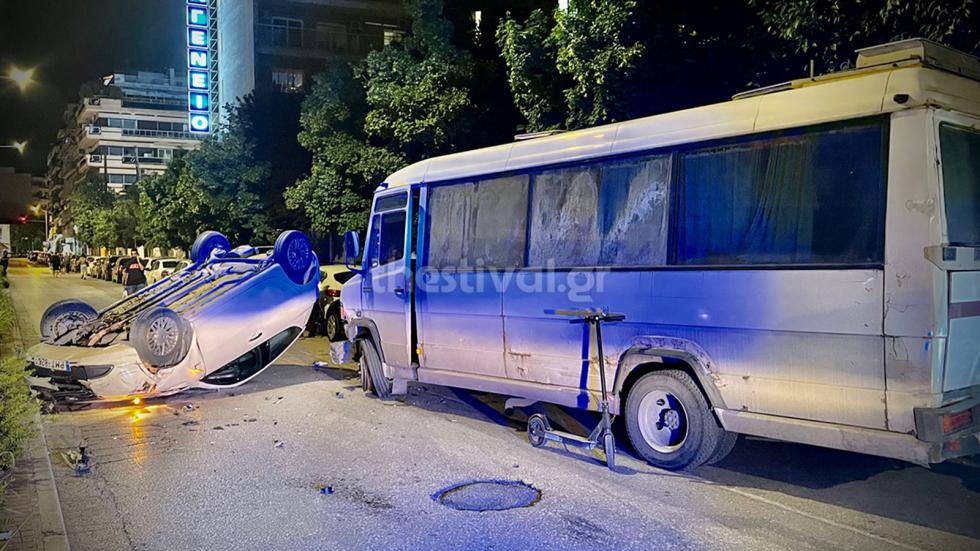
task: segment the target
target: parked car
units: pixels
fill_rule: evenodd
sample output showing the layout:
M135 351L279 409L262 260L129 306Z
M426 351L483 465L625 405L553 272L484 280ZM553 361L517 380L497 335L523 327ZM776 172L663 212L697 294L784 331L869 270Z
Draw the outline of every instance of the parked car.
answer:
M116 283L122 284L126 265L133 257L129 255L125 255L127 256L122 256L117 259L112 271L112 281Z
M145 272L148 284L152 284L159 280L172 274L177 268L181 261L175 258L156 258L148 261L145 268Z
M113 255L108 257L103 265L100 270L100 278L106 281L113 281L113 271L118 262L120 256Z
M218 232L202 232L191 249L192 264L99 312L81 300L73 299L53 303L41 318L41 342L25 353L33 369L32 387L45 398L65 402L116 401L137 397L164 396L190 388L218 388L242 385L271 364L299 337L316 301L320 276L317 259L305 234L294 230L281 233L273 249L244 246L232 249L227 239Z
M344 340L343 323L341 313L340 293L343 283L352 277L353 273L345 266L341 264L329 264L320 267L320 279L317 304L312 313L307 325L307 330L311 336L319 335L326 336L331 341Z

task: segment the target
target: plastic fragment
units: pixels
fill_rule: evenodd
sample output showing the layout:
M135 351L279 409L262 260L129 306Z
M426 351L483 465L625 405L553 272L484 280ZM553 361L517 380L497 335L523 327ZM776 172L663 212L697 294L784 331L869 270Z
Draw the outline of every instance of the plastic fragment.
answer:
M324 485L322 485L318 487L318 489L319 493L325 495L329 495L334 493L332 486Z
M284 442L279 440L275 440L274 443L274 447L277 448L283 448L284 446Z

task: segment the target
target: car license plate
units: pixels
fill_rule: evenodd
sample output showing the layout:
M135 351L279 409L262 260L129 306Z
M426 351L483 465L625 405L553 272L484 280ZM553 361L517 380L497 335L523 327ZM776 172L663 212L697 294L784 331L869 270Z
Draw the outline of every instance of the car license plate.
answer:
M70 372L77 364L69 360L57 360L40 357L28 357L28 361L38 367L54 371L59 371Z

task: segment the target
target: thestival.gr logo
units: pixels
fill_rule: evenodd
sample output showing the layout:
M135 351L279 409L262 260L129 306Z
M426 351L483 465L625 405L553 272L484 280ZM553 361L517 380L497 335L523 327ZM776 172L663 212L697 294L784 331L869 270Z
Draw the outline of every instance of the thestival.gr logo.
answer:
M188 71L187 75L188 89L188 118L190 131L194 133L209 133L211 129L210 107L209 44L210 39L208 26L209 16L206 0L187 0L186 12L187 40L187 56Z

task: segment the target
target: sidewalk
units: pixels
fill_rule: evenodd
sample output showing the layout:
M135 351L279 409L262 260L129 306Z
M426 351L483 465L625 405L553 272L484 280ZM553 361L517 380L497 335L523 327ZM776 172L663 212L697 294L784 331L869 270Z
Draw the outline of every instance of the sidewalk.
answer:
M47 446L40 417L36 417L34 421L37 433L24 456L17 462L13 475L13 480L6 493L5 502L0 511L0 551L61 551L70 549ZM23 326L25 320L19 303L14 299L14 308L18 323L14 326L14 340L24 346L28 343L27 337L36 333ZM11 292L15 291L12 284Z

